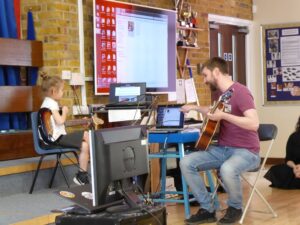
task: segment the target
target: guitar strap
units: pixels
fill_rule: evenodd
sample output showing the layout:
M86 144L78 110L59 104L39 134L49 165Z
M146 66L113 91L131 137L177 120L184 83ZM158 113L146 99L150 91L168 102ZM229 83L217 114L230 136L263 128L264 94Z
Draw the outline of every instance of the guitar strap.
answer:
M44 122L43 121L42 112L40 111L42 110L38 111L38 132L40 136L43 139L39 139L46 145L58 145L58 141L61 137L61 136L56 140L55 141L51 134L48 133Z

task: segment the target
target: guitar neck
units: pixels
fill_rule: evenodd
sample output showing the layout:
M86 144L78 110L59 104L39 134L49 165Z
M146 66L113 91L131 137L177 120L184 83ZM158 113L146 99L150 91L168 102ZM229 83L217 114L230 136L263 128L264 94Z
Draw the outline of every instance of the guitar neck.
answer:
M218 124L219 126L219 121L215 121L211 120L206 117L203 124L200 136L198 140L195 145L195 148L201 150L206 150L208 147L212 139L212 138L216 131ZM210 111L210 113L214 113L216 110L217 109L224 110L224 106L223 102L225 102L231 98L231 93L232 95L233 90L231 89L221 96L218 101L214 104Z
M218 107L219 107L222 102L219 100L213 105L213 106L210 111L210 113L214 113Z
M70 126L83 125L87 124L92 120L90 119L74 119L72 120L68 120L65 122L65 126Z

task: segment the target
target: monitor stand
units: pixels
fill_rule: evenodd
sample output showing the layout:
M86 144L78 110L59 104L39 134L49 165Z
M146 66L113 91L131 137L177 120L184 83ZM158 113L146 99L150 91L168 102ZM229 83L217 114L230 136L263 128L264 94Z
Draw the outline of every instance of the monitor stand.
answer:
M122 189L118 192L124 197L124 204L120 205L116 205L111 207L109 207L105 210L110 213L114 213L131 212L136 211L141 209L140 203L141 205L142 201L141 200L134 190L136 190L136 185L133 185L132 190L126 191Z

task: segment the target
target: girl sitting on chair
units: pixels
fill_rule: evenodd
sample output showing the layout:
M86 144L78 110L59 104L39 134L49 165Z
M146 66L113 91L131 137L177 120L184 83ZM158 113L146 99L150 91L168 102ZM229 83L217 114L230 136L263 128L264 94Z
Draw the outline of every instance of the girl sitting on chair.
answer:
M46 108L50 109L52 114L50 119L53 131L52 137L56 142L59 146L66 147L71 147L81 149L79 157L79 170L73 180L77 185L81 185L88 184L89 182L87 170L88 169L89 151L89 140L87 131L78 131L67 134L64 123L65 123L69 110L67 106L62 106L61 111L58 103L62 97L64 92L64 81L60 77L54 76L47 76L45 73L40 76L43 78L41 86L45 97L41 106L41 108Z

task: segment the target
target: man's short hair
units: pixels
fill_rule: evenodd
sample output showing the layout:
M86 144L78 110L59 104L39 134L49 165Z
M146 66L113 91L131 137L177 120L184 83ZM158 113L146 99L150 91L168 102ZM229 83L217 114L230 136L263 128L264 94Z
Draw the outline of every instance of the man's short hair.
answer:
M219 57L214 57L210 59L205 62L204 63L201 68L201 73L205 67L206 68L210 70L211 71L213 71L213 69L217 68L219 69L221 73L226 74L230 73L228 71L228 66L227 62L223 59Z

